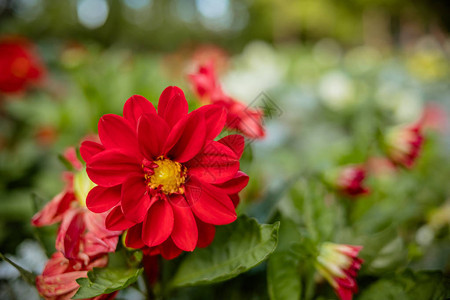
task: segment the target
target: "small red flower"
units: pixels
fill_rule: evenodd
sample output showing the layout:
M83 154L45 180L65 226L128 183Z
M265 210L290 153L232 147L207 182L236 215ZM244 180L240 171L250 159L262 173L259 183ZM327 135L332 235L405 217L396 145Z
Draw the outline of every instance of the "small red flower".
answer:
M407 168L411 168L415 162L421 150L424 139L422 132L422 125L420 122L414 124L395 127L391 129L387 134L385 144L387 155L393 163Z
M218 141L213 141L224 126L226 115L223 109L217 105L207 105L188 113L188 105L183 93L178 87L167 87L160 97L157 112L151 103L142 96L133 96L124 104L123 117L111 114L105 115L100 119L98 127L101 143L87 141L82 143L81 154L87 163L87 172L92 181L99 185L91 190L87 198L87 207L98 214L109 211L105 226L111 230L127 230L125 243L130 248L145 248L146 253L159 254L168 259L178 256L183 251L192 251L197 247L204 247L211 243L215 233L214 225L222 225L231 223L237 218L232 198L247 184L248 176L239 171L239 160L244 148L243 136L235 135L226 137Z
M63 253L55 252L45 266L42 274L36 277L36 287L40 295L47 300L67 300L72 298L80 286L75 280L83 277L87 278L87 272L95 267L106 267L108 256L104 255L91 261L88 265L80 265L64 257ZM97 300L105 300L114 299L118 292L114 293L105 295L101 295L90 299Z
M249 107L227 95L223 91L215 72L213 63L208 63L210 64L201 65L197 73L188 75L194 90L202 102L217 104L225 108L227 113L226 127L242 132L247 137L256 139L265 137L265 132L262 124L264 115L263 111Z
M327 242L322 244L315 262L316 269L330 284L333 288L338 296L342 300L351 300L354 294L358 292L358 288L356 280L357 274L363 262L363 260L357 257L363 246L354 246L342 244L336 244Z
M199 66L197 73L191 74L189 76L192 86L196 94L197 94L201 101L208 103L212 102L212 99L221 98L222 95L224 95L222 88L217 78L215 71L213 61Z
M346 166L339 169L338 172L337 178L335 182L335 186L337 190L343 194L350 196L359 196L364 195L369 193L369 189L363 186L364 181L366 177L366 171L364 167L356 165L349 165L351 166Z
M29 85L39 83L43 78L45 74L45 69L39 58L35 53L32 44L23 38L15 37L5 37L0 40L0 93L4 93L6 94L23 92Z

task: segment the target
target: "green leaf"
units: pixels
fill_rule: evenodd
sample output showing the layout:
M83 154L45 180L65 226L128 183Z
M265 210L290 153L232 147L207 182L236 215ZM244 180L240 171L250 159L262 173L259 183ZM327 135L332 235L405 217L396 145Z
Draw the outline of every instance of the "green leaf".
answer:
M137 281L143 270L143 268L131 268L127 269L123 268L94 268L93 270L88 272L88 278L80 278L76 280L80 287L72 299L83 299L95 297L104 294L108 294L125 288Z
M408 270L400 274L378 280L363 291L358 299L363 300L391 299L402 300L436 300L447 299L450 295L450 282L449 278L444 277L442 273L438 271L424 271L415 273L409 270Z
M275 300L279 300L300 299L301 291L301 286L300 275L298 269L299 259L290 252L284 251L282 252L277 252L270 256L268 263L267 276L270 299Z
M12 261L6 257L1 253L0 254L0 259L2 259L11 265L16 269L17 269L24 280L31 285L35 286L35 274L23 268Z
M279 222L270 225L268 224L259 225L256 220L243 215L235 222L229 225L218 228L214 242L209 247L197 250L188 256L181 264L170 284L171 287L194 286L214 283L226 280L234 277L254 267L266 259L276 248L278 236Z

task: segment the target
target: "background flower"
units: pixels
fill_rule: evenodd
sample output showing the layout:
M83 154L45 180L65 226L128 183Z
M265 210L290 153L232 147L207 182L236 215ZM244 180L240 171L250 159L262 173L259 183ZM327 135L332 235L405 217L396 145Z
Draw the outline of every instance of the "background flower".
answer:
M39 83L45 77L45 68L36 53L31 42L21 37L10 36L8 37L2 37L0 41L0 92L7 94L22 92L31 85Z
M355 246L330 243L325 243L320 246L319 254L316 261L316 267L318 271L331 285L341 300L351 300L354 294L358 292L358 289L356 281L357 274L363 261L357 257L359 252L362 248L361 246Z

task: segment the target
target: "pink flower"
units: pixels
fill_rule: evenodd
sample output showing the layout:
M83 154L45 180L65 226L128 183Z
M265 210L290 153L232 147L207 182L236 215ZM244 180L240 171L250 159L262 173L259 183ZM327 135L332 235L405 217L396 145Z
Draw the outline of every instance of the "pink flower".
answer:
M42 274L36 277L36 286L40 294L46 299L70 299L76 292L79 286L75 279L82 277L87 277L87 273L94 267L102 267L106 266L108 259L107 253L115 251L120 232L107 230L104 225L106 214L96 214L89 211L85 205L87 193L94 185L89 179L83 166L78 159L74 148L70 148L65 151L64 156L72 165L75 171L63 173L66 185L63 191L55 197L40 211L32 219L32 224L38 227L45 226L60 222L55 247L58 251L49 260ZM91 299L102 300L113 299L117 293L102 295Z
M225 94L218 80L215 72L213 63L211 63L200 66L197 73L188 75L194 90L202 102L216 104L225 108L227 112L226 126L227 128L237 130L241 132L246 136L253 139L264 138L265 134L263 123L264 112L262 110L251 108Z
M363 260L357 257L363 246L354 246L342 244L337 244L326 242L321 245L315 264L317 270L330 284L333 288L338 296L342 300L351 300L354 294L358 292L358 288L356 280L357 274L363 262Z
M107 230L104 225L106 214L96 214L89 211L85 205L87 193L94 186L87 176L86 172L78 160L74 149L70 147L64 154L65 158L69 161L77 172L76 173L68 172L64 174L66 185L63 191L51 200L43 209L33 216L32 221L33 226L39 227L46 226L56 223L61 222L58 231L55 247L59 251L68 259L75 260L80 264L88 264L91 258L106 253L115 251L119 236L121 232Z
M45 266L42 274L36 277L36 287L40 295L47 300L67 300L72 298L80 286L75 280L82 277L87 277L87 272L95 267L105 267L107 264L107 256L104 255L91 261L88 265L81 265L64 257L63 253L55 252ZM98 296L90 299L99 300L105 300L114 299L117 293L117 292L111 294Z
M407 125L399 126L390 129L386 135L385 146L387 155L393 163L407 168L411 168L415 162L421 150L424 139L422 132L422 127L421 123L416 123Z

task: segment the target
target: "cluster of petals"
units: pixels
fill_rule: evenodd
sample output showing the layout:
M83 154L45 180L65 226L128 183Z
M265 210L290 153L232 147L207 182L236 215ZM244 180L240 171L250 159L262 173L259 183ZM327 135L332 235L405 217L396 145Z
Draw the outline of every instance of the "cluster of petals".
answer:
M363 185L364 181L366 177L366 170L363 166L357 165L349 165L339 169L337 178L336 183L336 189L343 194L350 196L359 196L364 195L369 193L369 189Z
M223 90L217 78L213 61L199 66L198 72L188 75L194 90L200 100L206 103L211 103L219 105L225 108L227 112L226 127L230 129L239 131L246 136L253 139L265 138L265 131L263 125L263 120L264 114L262 110L249 107L227 95Z
M42 274L36 277L36 286L40 295L46 299L57 300L67 300L72 298L79 287L78 283L76 281L77 278L87 277L88 271L95 267L97 268L106 267L108 260L106 255L92 259L87 265L80 265L75 261L68 259L60 252L55 252L45 266ZM89 299L98 300L105 300L114 299L117 293L106 294L91 298Z
M123 116L111 114L105 115L99 121L98 130L101 143L89 141L83 142L80 149L81 155L87 163L87 173L92 181L98 185L89 192L86 204L91 211L97 213L107 212L106 227L111 230L127 230L125 241L127 247L142 249L148 254L160 254L167 259L175 258L183 251L192 251L197 247L205 247L211 243L215 234L215 225L229 224L237 218L235 208L239 201L238 193L245 187L249 176L239 171L239 160L244 148L244 138L239 135L230 135L215 141L225 124L226 114L223 108L217 105L207 105L188 113L188 105L182 90L176 87L168 87L161 94L157 109L144 97L135 95L128 99L123 108Z
M8 94L24 92L30 85L38 84L43 78L46 72L44 67L39 58L36 54L31 43L24 38L9 36L0 39L0 93Z
M422 132L422 122L417 122L417 123L394 127L389 130L386 137L386 150L388 158L395 164L401 166L408 168L412 167L420 153L424 139Z
M358 292L358 288L356 280L357 274L363 262L363 260L357 257L363 246L355 246L342 244L338 244L326 242L321 245L315 264L317 270L330 284L333 288L338 296L342 300L351 300L354 294Z
M104 225L106 214L93 214L83 204L86 199L80 199L79 195L84 194L74 187L75 178L81 175L88 179L81 163L77 160L74 148L69 148L65 153L65 157L77 172L65 172L64 177L66 185L63 191L46 204L43 209L32 217L32 226L40 227L60 223L58 230L55 246L57 251L48 261L42 274L36 277L36 286L40 294L46 299L70 299L79 287L75 279L82 277L87 277L87 272L94 267L104 267L107 263L107 253L115 251L118 241L120 232L107 230ZM112 299L110 294L93 299Z

